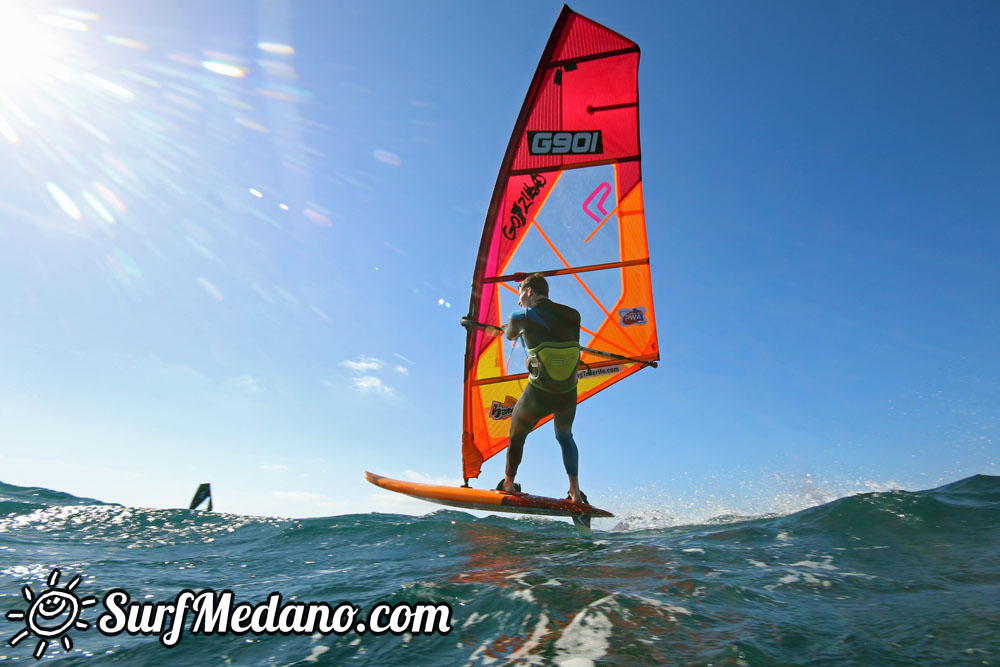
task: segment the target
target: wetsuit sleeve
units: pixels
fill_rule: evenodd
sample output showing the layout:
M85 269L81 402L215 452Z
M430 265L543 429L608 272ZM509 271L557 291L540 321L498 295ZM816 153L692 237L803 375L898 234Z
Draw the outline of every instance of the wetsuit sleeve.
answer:
M513 340L524 331L524 327L527 316L526 308L520 308L511 312L508 318L508 322L505 334L508 340Z
M527 310L524 308L519 308L511 312L508 319L512 322L517 321L523 321L527 316Z

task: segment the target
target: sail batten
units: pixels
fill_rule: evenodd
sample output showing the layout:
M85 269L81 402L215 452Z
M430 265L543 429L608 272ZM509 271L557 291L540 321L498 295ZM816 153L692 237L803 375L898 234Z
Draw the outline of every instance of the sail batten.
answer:
M597 160L577 162L571 165L564 165L540 166L531 168L517 169L512 169L509 173L513 176L520 176L541 173L557 173L575 169L580 169L611 164L618 164L626 162L641 162L641 155L611 160Z
M648 258L634 260L611 262L596 265L540 270L532 273L540 273L547 277L559 275L564 275L609 269L649 264ZM483 284L496 283L520 282L529 274L521 273L517 273L491 277L487 277L483 279Z
M473 278L467 325L463 411L463 477L478 477L482 463L507 447L510 413L528 381L523 364L513 358L518 348L506 349L498 329L506 314L518 306L515 283L538 271L548 278L553 299L576 307L581 313L581 365L578 374L578 400L582 401L659 360L642 192L638 100L638 45L622 36L564 6L544 50L508 143L488 211Z

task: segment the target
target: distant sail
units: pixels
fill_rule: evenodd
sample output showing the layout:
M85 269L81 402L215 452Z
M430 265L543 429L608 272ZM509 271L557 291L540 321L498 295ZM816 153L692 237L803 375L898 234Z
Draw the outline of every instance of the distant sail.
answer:
M195 509L207 499L208 500L207 511L213 511L213 504L212 500L211 487L209 483L204 483L199 486L190 503L190 509Z
M634 42L564 7L541 58L513 131L489 207L474 274L470 308L463 322L467 327L463 416L463 475L466 480L478 476L483 462L507 447L512 407L528 382L522 358L513 364L498 327L517 305L517 283L533 271L546 275L553 300L578 308L582 317L578 398L579 402L659 360L641 180L638 101L639 47Z

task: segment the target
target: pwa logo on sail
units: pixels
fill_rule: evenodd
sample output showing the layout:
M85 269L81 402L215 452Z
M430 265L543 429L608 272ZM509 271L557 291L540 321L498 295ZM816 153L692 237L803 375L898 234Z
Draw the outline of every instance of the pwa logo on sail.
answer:
M628 308L619 310L618 313L620 317L621 324L624 326L637 325L644 325L648 322L645 316L645 309L641 307L637 307L635 308Z

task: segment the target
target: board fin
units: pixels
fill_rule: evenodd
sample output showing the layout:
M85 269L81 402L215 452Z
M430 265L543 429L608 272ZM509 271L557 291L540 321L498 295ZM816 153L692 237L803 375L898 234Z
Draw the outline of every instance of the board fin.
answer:
M572 515L572 520L578 531L582 537L591 537L592 533L591 528L591 516L587 514Z
M189 509L195 509L207 499L208 501L206 511L213 511L213 503L210 483L203 483L200 484L191 501Z

